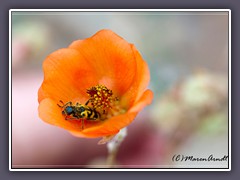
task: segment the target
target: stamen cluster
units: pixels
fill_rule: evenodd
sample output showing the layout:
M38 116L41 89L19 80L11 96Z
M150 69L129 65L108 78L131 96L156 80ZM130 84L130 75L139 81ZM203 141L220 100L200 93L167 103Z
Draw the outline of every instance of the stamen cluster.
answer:
M118 98L116 97L114 97L112 90L108 89L106 86L102 85L97 85L88 89L87 90L87 94L90 96L89 103L90 101L94 109L95 108L100 108L106 110L104 109L112 108L112 104L113 102L118 100Z

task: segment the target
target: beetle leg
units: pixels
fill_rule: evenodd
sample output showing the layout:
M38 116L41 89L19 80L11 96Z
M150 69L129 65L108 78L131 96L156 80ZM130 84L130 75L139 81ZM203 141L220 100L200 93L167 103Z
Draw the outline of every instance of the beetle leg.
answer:
M65 120L74 120L75 118L75 120L79 118L73 117L65 116Z
M82 131L84 128L84 120L83 119L81 120L82 126Z
M72 106L72 102L70 101L68 102L64 105L61 107L64 108L69 105Z
M89 99L85 104L87 106L90 101Z

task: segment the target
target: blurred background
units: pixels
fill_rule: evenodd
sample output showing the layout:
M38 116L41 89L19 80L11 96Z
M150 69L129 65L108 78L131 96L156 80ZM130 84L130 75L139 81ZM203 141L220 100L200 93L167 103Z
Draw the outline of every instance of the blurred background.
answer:
M73 41L79 39L84 39L91 36L101 29L110 29L129 42L135 45L149 65L151 76L149 87L154 93L153 103L140 112L128 129L128 134L119 149L116 159L116 167L125 168L211 168L228 168L228 161L213 161L207 162L185 161L181 162L172 161L173 155L193 156L197 158L205 158L212 155L216 158L221 158L228 154L228 12L223 12L12 12L12 162L13 168L47 168L104 167L108 154L106 146L96 144L100 139L86 139L76 138L66 131L43 122L38 116L38 110L37 92L43 80L42 63L47 55L58 49L66 47Z

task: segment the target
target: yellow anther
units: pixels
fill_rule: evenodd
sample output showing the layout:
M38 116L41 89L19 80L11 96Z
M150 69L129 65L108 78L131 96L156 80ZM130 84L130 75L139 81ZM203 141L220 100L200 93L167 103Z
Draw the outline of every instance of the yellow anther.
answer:
M90 97L89 101L91 102L93 108L103 109L101 110L105 111L109 111L106 109L113 107L115 103L114 101L115 101L118 99L113 95L112 90L108 89L106 86L102 85L97 85L88 89L87 92ZM113 102L114 104L112 104Z

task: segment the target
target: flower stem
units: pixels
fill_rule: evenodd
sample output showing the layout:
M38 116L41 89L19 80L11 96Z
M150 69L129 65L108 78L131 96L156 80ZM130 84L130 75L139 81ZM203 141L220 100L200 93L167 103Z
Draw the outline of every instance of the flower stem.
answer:
M110 168L114 167L115 164L116 166L116 157L120 146L123 141L127 135L127 128L122 128L124 129L121 129L119 133L109 142L107 143L108 155L106 162L107 167Z

